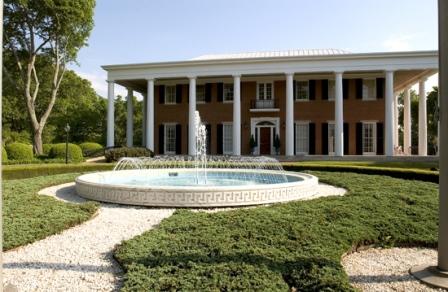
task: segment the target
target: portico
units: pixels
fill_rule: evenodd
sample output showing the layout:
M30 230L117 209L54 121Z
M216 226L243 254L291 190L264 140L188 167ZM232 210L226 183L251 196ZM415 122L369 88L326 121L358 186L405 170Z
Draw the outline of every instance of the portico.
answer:
M300 154L331 154L333 149L335 156L375 153L390 156L401 154L409 155L411 147L411 129L409 88L418 82L420 88L419 103L419 155L427 155L426 96L424 82L427 78L437 72L437 51L395 53L352 54L340 51L328 51L320 50L308 55L299 50L281 54L262 54L256 57L244 55L215 58L206 57L179 62L119 65L103 66L108 72L108 102L107 147L114 147L114 83L128 87L127 134L127 146L132 147L133 117L132 92L137 91L144 95L143 145L157 153L182 153L191 155L195 152L194 113L197 109L209 125L212 153L221 154L246 155L250 153L248 143L252 133L252 119L278 119L278 130L271 135L278 135L281 141L280 154L290 156ZM401 147L398 137L398 103L397 95L404 91L404 141ZM188 141L185 147L183 141Z

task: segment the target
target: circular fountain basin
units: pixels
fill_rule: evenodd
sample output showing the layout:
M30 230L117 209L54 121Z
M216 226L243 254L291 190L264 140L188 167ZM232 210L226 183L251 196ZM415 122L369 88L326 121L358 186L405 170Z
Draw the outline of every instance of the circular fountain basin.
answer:
M311 198L317 194L318 178L308 174L282 171L239 169L207 169L207 181L201 174L198 182L196 176L196 169L159 169L125 170L91 173L76 177L76 192L82 197L89 199L106 202L133 205L174 207L222 207L266 204Z

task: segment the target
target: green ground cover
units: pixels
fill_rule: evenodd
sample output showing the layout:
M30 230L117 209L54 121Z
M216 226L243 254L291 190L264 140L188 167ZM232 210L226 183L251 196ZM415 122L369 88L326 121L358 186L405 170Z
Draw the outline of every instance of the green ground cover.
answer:
M127 241L117 248L115 256L126 271L123 291L147 290L152 291L168 290L201 291L227 291L231 290L272 291L348 291L353 289L340 263L341 256L355 247L372 244L382 246L416 246L435 247L437 243L437 183L398 179L385 176L328 172L312 172L322 181L349 189L345 197L333 197L246 209L238 209L215 213L194 212L187 210L179 210L155 229Z
M26 179L6 181L3 182L3 242L4 250L6 250L42 239L50 235L58 233L64 230L87 220L96 212L98 206L97 203L90 202L81 204L74 204L62 202L50 197L36 194L41 189L48 186L69 182L73 180L79 174L68 174L48 176Z

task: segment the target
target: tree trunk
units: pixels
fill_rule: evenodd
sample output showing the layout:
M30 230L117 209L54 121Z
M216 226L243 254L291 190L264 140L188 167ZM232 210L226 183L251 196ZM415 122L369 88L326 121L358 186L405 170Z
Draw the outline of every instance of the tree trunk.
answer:
M38 155L42 155L43 154L42 135L42 130L40 129L33 129L34 134L33 137L33 147L34 153Z

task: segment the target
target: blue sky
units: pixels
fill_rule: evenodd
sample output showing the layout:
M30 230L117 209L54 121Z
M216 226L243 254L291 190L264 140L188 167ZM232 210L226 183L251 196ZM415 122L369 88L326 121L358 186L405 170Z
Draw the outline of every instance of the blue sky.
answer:
M399 51L414 50L437 50L437 0L431 0L280 0L97 0L95 11L95 26L88 42L89 46L81 49L78 58L79 66L71 67L81 75L89 80L100 95L106 96L106 74L100 66L106 64L113 64L187 59L204 54L276 50L323 48L337 48L355 52ZM429 88L437 82L436 77L429 80ZM117 85L116 92L123 94L125 90Z

